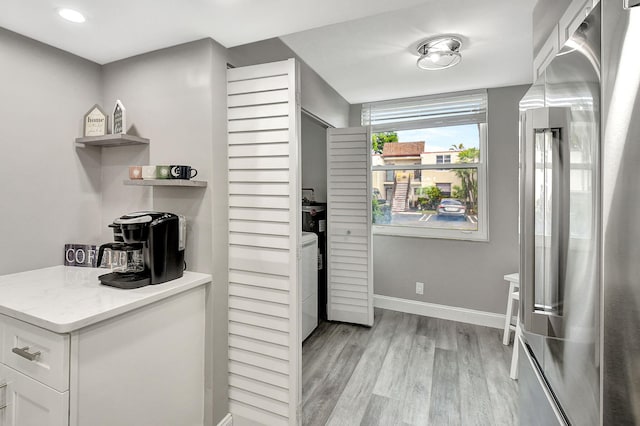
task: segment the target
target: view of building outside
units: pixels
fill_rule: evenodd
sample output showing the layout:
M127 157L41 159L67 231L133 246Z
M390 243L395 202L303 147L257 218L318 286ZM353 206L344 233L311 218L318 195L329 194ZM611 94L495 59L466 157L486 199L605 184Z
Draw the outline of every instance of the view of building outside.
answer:
M372 165L374 169L372 174L373 212L374 224L477 230L478 214L477 168L447 168L447 164L475 163L479 162L479 133L477 124L442 128L378 133L372 135ZM425 140L411 141L406 138L419 136ZM397 166L390 169L384 166Z

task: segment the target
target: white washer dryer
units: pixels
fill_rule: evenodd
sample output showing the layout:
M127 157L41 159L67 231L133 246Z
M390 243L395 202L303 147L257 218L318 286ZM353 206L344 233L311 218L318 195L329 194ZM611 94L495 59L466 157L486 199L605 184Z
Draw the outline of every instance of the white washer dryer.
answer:
M302 327L301 340L304 341L318 325L318 238L316 234L311 232L302 232L301 245L301 283Z

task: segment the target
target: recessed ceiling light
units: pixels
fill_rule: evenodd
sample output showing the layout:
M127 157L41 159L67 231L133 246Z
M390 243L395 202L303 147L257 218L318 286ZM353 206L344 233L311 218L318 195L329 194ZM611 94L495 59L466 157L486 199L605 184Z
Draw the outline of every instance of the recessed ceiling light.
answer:
M71 22L76 23L83 23L86 21L85 17L81 13L77 11L72 9L62 8L63 9L58 9L58 14L64 19Z

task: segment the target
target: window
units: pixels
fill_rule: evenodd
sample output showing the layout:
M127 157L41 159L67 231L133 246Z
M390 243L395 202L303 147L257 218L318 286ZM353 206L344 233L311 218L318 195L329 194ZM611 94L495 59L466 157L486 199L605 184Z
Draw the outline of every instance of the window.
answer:
M393 182L394 178L394 174L393 170L387 170L386 175L386 181L389 182Z
M486 90L363 104L361 124L371 126L372 136L372 187L387 198L373 201L373 229L375 234L477 240L487 240L486 190L487 102Z
M440 191L443 197L449 197L451 196L452 188L452 184L450 183L436 183L436 186Z

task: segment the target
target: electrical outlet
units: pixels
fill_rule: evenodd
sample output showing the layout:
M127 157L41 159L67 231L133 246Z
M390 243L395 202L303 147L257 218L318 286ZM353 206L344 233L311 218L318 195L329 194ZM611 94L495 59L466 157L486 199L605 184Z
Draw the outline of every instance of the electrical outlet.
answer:
M422 282L416 282L416 294L423 295L424 293L424 283Z

